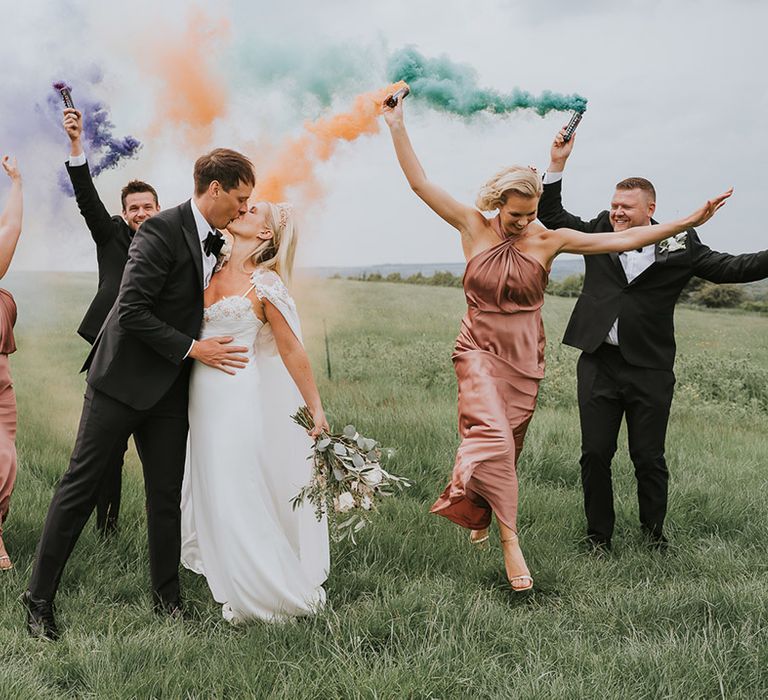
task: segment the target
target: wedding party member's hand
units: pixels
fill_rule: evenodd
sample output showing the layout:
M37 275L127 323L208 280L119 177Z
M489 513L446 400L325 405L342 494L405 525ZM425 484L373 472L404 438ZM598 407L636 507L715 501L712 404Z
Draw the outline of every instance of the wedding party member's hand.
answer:
M71 141L78 141L81 137L83 127L82 124L82 114L79 110L72 108L67 108L63 110L64 117L63 120L63 126L67 134Z
M247 353L247 347L229 345L235 339L230 336L220 336L199 340L195 340L188 356L209 366L220 370L231 375L235 375L235 370L244 368L248 364L248 359L243 353Z
M695 227L700 226L710 219L724 204L727 199L733 194L733 189L731 186L727 191L720 195L707 201L702 207L685 219L688 227Z
M552 144L550 154L551 164L550 171L559 172L564 168L566 162L572 151L576 134L573 134L568 142L564 141L565 127L563 127L556 136Z
M323 432L328 433L330 432L330 427L322 407L319 407L310 411L315 426L307 432L312 439L319 437Z
M5 155L2 160L2 166L8 176L12 182L21 183L22 179L21 173L18 167L16 158L11 159L11 156Z
M382 113L386 122L390 128L395 125L403 123L403 99L400 98L393 109L385 104L382 105Z

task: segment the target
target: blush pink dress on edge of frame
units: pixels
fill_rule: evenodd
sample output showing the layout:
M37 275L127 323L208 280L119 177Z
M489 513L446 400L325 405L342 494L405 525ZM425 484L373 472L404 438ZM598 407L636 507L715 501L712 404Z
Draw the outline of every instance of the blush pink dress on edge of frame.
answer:
M4 289L0 289L0 537L2 533L2 525L8 515L11 495L15 484L17 461L15 441L17 420L16 404L9 364L9 355L16 350L13 328L16 321L17 309L12 295Z

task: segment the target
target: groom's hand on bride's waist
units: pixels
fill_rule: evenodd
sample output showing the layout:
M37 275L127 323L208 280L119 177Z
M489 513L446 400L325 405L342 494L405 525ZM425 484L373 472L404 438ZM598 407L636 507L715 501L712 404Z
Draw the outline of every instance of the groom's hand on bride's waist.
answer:
M188 356L202 363L232 375L236 374L235 370L244 368L249 363L246 355L247 347L230 345L234 338L230 336L221 336L194 341Z

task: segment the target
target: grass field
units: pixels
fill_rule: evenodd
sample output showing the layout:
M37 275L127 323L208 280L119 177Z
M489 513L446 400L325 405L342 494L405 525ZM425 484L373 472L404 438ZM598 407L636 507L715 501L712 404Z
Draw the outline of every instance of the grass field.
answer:
M668 533L674 545L668 555L647 551L640 538L632 467L623 443L614 464L618 522L613 555L599 560L583 552L578 423L575 402L575 351L558 344L573 300L547 298L548 372L520 465L520 534L537 587L531 595L513 595L506 584L496 533L488 551L471 550L465 531L426 511L449 477L457 441L454 379L449 357L464 307L461 290L338 280L303 285L299 297L305 332L329 415L338 427L349 421L398 451L391 469L414 480L413 488L381 509L373 525L361 533L358 546L333 545L328 608L317 617L281 625L253 624L233 628L222 620L203 580L183 570L182 583L192 620L160 621L150 610L142 479L132 450L126 469L120 535L111 545L101 544L89 523L67 567L57 601L63 640L52 646L28 638L19 603L51 493L68 460L85 385L78 371L87 347L74 331L95 284L91 275L26 274L3 280L19 300L18 350L12 361L19 406L19 475L5 538L17 568L0 576L0 697L5 698L740 698L768 698L768 318L742 313L678 310L678 381L666 452L672 474ZM324 377L323 319L330 337L333 380Z

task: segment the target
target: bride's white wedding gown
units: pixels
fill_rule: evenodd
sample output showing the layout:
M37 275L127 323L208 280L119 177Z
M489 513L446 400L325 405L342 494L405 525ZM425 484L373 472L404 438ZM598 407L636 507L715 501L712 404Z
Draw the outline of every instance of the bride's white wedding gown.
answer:
M248 346L249 364L232 375L196 362L190 380L189 412L190 434L182 493L182 563L189 569L205 576L214 599L222 604L224 617L232 621L257 618L271 620L315 613L325 602L324 582L329 571L329 549L327 521L318 522L310 505L293 510L289 500L310 480L310 437L289 418L304 402L278 354L270 326L257 319L247 295L227 297L206 308L200 337L234 336L233 345ZM301 333L295 305L280 277L272 271L256 270L251 279L257 297L269 300L282 314L299 340Z

